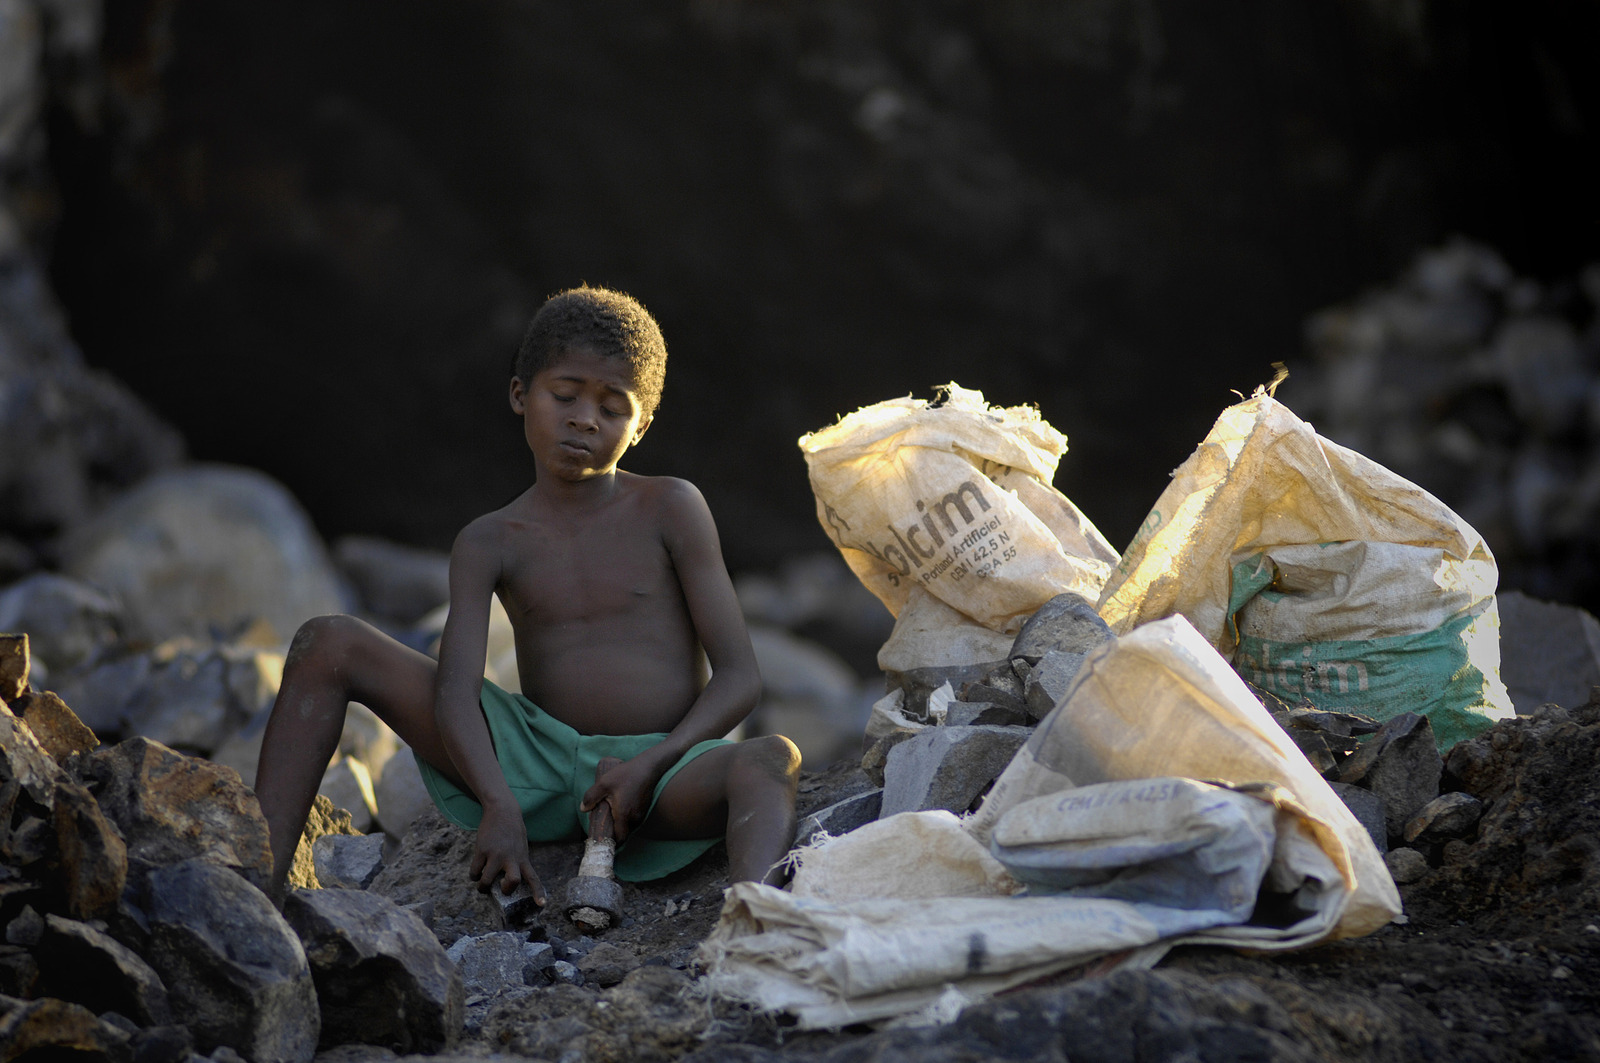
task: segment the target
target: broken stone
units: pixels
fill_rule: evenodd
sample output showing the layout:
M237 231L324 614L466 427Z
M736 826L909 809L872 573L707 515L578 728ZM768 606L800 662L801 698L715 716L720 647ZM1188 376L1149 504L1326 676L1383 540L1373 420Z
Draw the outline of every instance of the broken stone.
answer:
M452 1046L461 1028L464 999L462 978L438 941L418 917L377 894L339 890L311 890L291 892L284 907L285 917L302 942L311 970L321 1014L320 1044L327 1046L352 1042L387 1046L401 1053L433 1052Z
M807 844L821 832L836 838L878 818L882 803L883 790L879 788L852 796L808 815L800 823L794 845L799 846Z
M1429 866L1423 854L1414 849L1403 847L1398 847L1388 851L1385 857L1385 864L1394 882L1402 885L1417 882L1428 874Z
M1325 777L1336 773L1341 766L1347 754L1358 746L1354 739L1343 739L1338 736L1300 728L1288 728L1285 733L1319 774Z
M1066 695L1084 659L1083 653L1069 651L1049 650L1035 661L1024 684L1025 698L1028 709L1035 719L1041 719L1054 709Z
M71 669L91 660L119 640L122 609L116 600L99 589L53 572L36 572L0 591L0 631L26 631L30 637L30 654L53 672Z
M885 779L880 819L905 811L946 809L959 815L965 813L1007 765L1032 732L1025 728L973 726L930 728L894 746L885 765Z
M490 889L490 894L499 905L504 923L507 929L519 929L533 924L542 909L532 888L526 880L518 883L512 893L507 894L501 889Z
M1358 784L1373 791L1384 800L1387 832L1391 838L1402 838L1405 825L1421 808L1438 795L1443 762L1436 746L1431 725L1426 717L1408 711L1390 719L1354 753L1347 758L1340 772L1339 781Z
M312 850L317 881L325 888L365 890L383 869L384 835L364 835L326 834L313 841Z
M129 866L127 847L121 835L86 788L65 778L58 784L54 795L53 824L59 855L58 873L69 914L79 918L92 918L110 914L115 908L126 882Z
M165 987L157 972L131 949L85 923L51 915L46 918L47 929L36 953L48 994L84 1005L97 1014L112 1011L133 1019L139 1026L164 1025L174 1020Z
M46 926L44 919L32 906L25 906L6 926L4 937L6 942L13 945L32 947L38 945L44 934Z
M1273 712L1274 720L1287 730L1294 729L1314 731L1326 735L1348 738L1376 733L1382 727L1378 720L1360 714L1296 707L1290 707L1285 712Z
M1014 673L1007 669L1006 674L1009 679L1008 683L991 682L979 684L969 684L962 688L960 701L972 703L985 703L1004 707L1022 714L1028 714L1024 683L1016 679Z
M1404 835L1406 842L1427 845L1439 843L1465 836L1475 827L1483 813L1483 802L1468 793L1453 792L1441 795L1424 806L1404 826Z
M0 702L10 703L16 701L27 688L30 662L29 649L29 639L27 634L0 634Z
M459 971L467 999L493 996L506 987L524 985L523 969L529 965L539 970L554 963L554 953L549 944L529 942L522 933L500 931L458 939L447 951L447 956Z
M873 784L881 789L885 780L885 767L892 748L922 732L895 730L877 739L862 756L861 767L864 773Z
M576 987L584 984L583 974L574 963L564 960L557 960L548 969L548 976L554 984L564 984Z
M1388 850L1386 817L1382 798L1371 791L1355 785L1333 781L1328 784L1370 835L1379 853L1384 855Z
M1006 706L982 702L972 703L960 701L949 704L944 726L970 726L979 725L1002 726L1033 726L1037 721L1033 714L1024 709L1020 711Z
M904 691L903 714L914 719L926 720L928 696L948 682L954 691L968 684L985 684L996 672L1009 667L1009 662L1002 660L971 664L915 668L902 671L889 670L885 672L888 691Z
M342 757L327 768L319 785L318 793L328 798L335 807L349 812L353 829L365 833L372 829L375 821L376 805L371 776L365 764L351 757Z
M19 945L0 945L0 997L9 997L31 999L39 995L40 970L34 956L26 947ZM5 1009L0 1001L0 1013Z
M137 894L135 918L146 935L145 958L164 980L174 1012L190 1027L202 1052L226 1045L253 1063L310 1063L319 1039L320 1021L315 990L307 958L295 934L262 892L232 870L200 857L151 870Z
M267 826L255 796L232 771L197 757L186 756L146 738L133 738L112 747L99 749L81 759L81 773L92 785L101 808L119 828L126 841L130 866L141 871L197 857L236 871L262 890L269 881L272 863Z
M97 1017L82 1005L47 997L35 1000L0 999L0 1059L9 1060L67 1058L82 1063L121 1063L129 1058L127 1033Z
M326 796L316 794L308 814L306 824L296 848L286 885L288 889L317 889L322 887L316 871L314 843L321 838L332 835L355 836L359 834L352 825L350 814L347 810L336 808Z
M6 705L0 704L0 780L15 780L20 790L42 808L50 809L56 784L66 778L60 768L39 743L35 736Z
M98 747L100 743L94 732L83 723L66 703L53 692L29 690L11 705L15 714L26 723L45 751L60 764L72 756L88 752Z
M1011 659L1021 658L1034 665L1052 650L1082 655L1115 637L1089 601L1070 591L1052 598L1036 611L1022 626L1009 655Z
M189 1063L193 1055L194 1041L193 1036L186 1026L175 1023L145 1028L131 1033L129 1047L133 1063Z
M617 985L632 971L641 965L638 957L614 944L600 942L578 961L577 965L586 982L605 987Z

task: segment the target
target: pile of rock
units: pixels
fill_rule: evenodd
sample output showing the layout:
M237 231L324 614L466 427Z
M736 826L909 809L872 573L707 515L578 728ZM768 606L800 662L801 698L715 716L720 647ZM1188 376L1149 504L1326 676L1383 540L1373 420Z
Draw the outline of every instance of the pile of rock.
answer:
M974 808L1035 728L1065 694L1088 652L1114 637L1091 603L1069 592L1051 599L1024 623L1004 660L963 666L923 668L888 674L889 693L874 705L861 767L882 789L881 806L872 818L908 811L942 808L961 815ZM832 813L815 824L835 835L849 828Z
M26 636L0 637L0 965L0 1039L11 1059L32 1051L84 1052L88 1059L184 1060L196 1052L260 1063L306 1063L320 1046L361 1041L412 1051L446 1048L459 1034L463 1004L460 976L420 917L376 893L328 890L296 890L279 913L262 890L272 869L267 828L253 794L231 770L139 737L105 747L59 698L29 686Z
M1593 603L1600 591L1600 416L1600 262L1572 278L1546 284L1518 277L1492 249L1459 240L1421 255L1394 285L1314 315L1306 330L1313 363L1290 378L1291 402L1323 432L1435 493L1485 536L1500 563L1503 584L1543 598Z

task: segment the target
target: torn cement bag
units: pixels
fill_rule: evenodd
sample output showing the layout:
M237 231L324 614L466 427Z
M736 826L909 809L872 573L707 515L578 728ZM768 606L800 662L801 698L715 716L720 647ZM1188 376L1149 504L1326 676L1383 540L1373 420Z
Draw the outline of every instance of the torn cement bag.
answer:
M1270 787L1229 788L1184 778L1166 777L1105 783L1046 794L1011 807L997 822L990 841L991 854L1032 894L1051 893L1108 898L1180 910L1213 912L1215 924L1248 922L1275 849L1277 810Z
M1499 676L1497 567L1481 535L1431 494L1365 457L1325 439L1272 397L1260 393L1224 411L1203 443L1175 473L1103 591L1098 611L1119 634L1161 617L1182 613L1252 683L1291 703L1305 698L1321 709L1361 713L1383 720L1408 711L1428 716L1442 750L1514 712Z
M1263 948L1303 947L1325 937L1359 936L1378 929L1400 913L1399 895L1369 834L1210 644L1180 615L1139 628L1087 654L1068 691L997 780L981 808L965 824L978 840L988 843L1003 815L1033 798L1091 784L1166 776L1274 784L1271 798L1279 813L1273 862L1266 878L1269 892L1289 898L1284 926L1243 924L1210 930L1207 940Z
M822 526L857 576L898 618L914 588L920 588L966 618L994 632L1015 633L1022 620L1055 595L1071 589L1094 601L1117 556L1090 521L1050 484L1067 441L1030 407L989 407L980 393L951 384L934 404L903 397L866 407L798 441L806 458Z
M1249 919L1257 910L1257 888L1288 882L1270 870L1281 847L1278 830L1304 838L1287 792L1268 786L1238 793L1183 778L1105 784L1072 791L1076 806L1069 808L1054 795L1012 809L995 830L998 850L1026 874L1070 862L1092 870L1070 895L1008 896L1018 883L948 811L903 813L799 851L792 893L744 882L730 889L719 923L700 951L711 992L771 1010L789 1011L807 1028L899 1017L900 1022L943 1021L965 1004L1019 984L1093 962L1097 969L1155 964L1173 942ZM1337 868L1314 847L1296 854L1297 866L1314 868L1313 896L1342 881ZM1282 903L1262 910L1294 909Z

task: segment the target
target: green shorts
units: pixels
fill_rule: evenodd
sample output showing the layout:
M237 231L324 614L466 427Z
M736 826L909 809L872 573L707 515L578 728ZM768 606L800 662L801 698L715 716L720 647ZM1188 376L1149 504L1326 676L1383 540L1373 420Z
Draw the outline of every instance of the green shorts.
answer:
M586 736L544 712L525 697L510 693L485 679L480 700L502 772L520 806L530 842L574 841L587 835L588 817L578 807L585 792L593 785L598 761L607 755L627 760L664 740L665 733L622 736ZM660 840L632 837L617 850L614 867L615 876L626 881L643 881L662 877L687 865L719 841L718 837L689 840ZM483 808L469 792L462 790L414 753L428 792L443 816L462 828L477 829ZM667 771L654 788L650 809L677 772L702 753L730 742L718 739L695 744Z

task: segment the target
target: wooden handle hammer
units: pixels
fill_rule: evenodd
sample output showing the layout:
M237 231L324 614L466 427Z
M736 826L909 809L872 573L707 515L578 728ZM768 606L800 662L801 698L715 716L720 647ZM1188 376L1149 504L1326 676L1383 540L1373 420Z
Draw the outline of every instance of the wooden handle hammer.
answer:
M622 890L612 877L615 846L612 811L608 802L603 801L590 813L588 838L578 873L568 884L564 910L567 917L586 932L594 933L605 929L622 918ZM621 759L607 756L599 761L596 771L596 779L621 764Z

